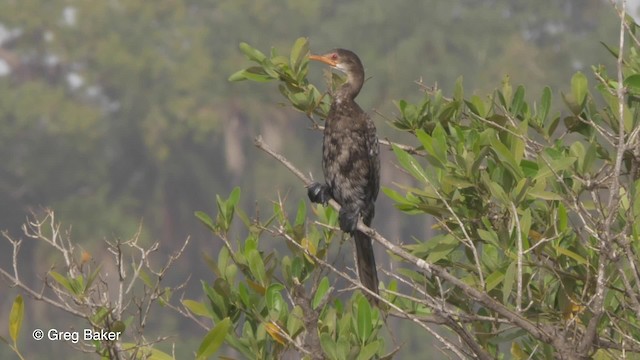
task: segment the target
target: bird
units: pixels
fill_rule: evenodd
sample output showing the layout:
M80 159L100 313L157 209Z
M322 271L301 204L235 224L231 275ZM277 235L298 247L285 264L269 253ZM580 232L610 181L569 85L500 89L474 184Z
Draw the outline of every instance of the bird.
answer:
M364 83L364 68L358 56L353 51L337 48L323 55L310 55L308 59L324 63L346 74L346 82L333 93L330 109L326 118L323 136L322 166L325 180L324 184L314 182L307 187L308 196L311 202L326 205L330 199L334 199L341 207L339 214L339 224L342 231L352 235L355 243L358 275L362 284L375 294L379 294L377 271L372 240L369 236L357 229L357 224L360 217L365 225L370 226L375 214L375 202L379 193L380 172L379 147L375 124L355 101ZM371 303L378 304L377 298L368 293L364 293Z

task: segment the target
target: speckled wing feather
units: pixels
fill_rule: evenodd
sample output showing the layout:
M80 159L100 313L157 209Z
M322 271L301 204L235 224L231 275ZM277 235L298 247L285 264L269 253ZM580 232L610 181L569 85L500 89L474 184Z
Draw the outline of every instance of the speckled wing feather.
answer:
M349 217L357 223L358 216L362 216L364 224L370 226L375 213L375 203L379 190L379 175L380 171L379 148L375 125L369 117L358 107L345 107L340 104L334 107L328 116L324 134L323 151L323 165L325 177L332 196L343 208L341 216ZM374 253L371 239L363 233L344 227L341 220L341 228L353 234L356 247L358 273L364 286L377 293L378 289L378 281Z

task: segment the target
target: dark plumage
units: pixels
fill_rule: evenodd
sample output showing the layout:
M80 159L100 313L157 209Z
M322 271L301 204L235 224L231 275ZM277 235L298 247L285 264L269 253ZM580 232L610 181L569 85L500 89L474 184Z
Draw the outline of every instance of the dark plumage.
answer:
M326 184L313 183L308 189L308 196L312 202L326 204L331 197L341 205L339 221L342 230L353 235L356 247L358 271L361 283L373 292L378 293L378 281L372 241L366 234L356 230L358 219L361 215L365 225L370 226L375 212L374 204L378 195L380 166L378 141L374 123L354 100L360 91L364 82L364 69L357 55L349 50L336 49L324 55L312 55L309 59L321 61L347 74L347 81L333 95L333 100L325 123L322 162ZM378 303L370 296L366 296L372 301Z

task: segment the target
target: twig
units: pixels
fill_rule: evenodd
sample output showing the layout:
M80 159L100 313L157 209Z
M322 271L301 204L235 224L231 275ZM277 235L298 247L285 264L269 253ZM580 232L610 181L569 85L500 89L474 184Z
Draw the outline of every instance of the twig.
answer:
M516 236L517 242L517 280L516 303L516 311L519 312L521 311L522 301L523 272L523 258L524 254L523 247L523 242L521 225L517 211L516 205L512 202L511 207L512 214L516 227L515 231L517 232Z
M400 143L394 142L386 138L382 139L378 139L379 143L386 146L391 147L395 146L413 155L425 156L426 152L415 147L408 145ZM324 130L324 126L318 125L313 127L313 129L317 129L321 131Z
M600 250L602 254L598 266L596 278L596 287L592 307L593 315L586 327L586 330L577 349L579 354L588 354L593 346L598 330L598 325L604 313L604 302L606 286L605 279L605 271L606 263L605 258L609 256L610 247L615 239L612 233L612 227L613 221L618 213L620 196L620 177L622 161L625 150L624 99L625 93L623 73L623 61L625 32L626 0L622 0L622 8L620 12L619 50L617 64L617 70L618 84L617 88L619 128L617 142L617 151L609 195L607 208L608 212L604 222L603 235L600 239Z

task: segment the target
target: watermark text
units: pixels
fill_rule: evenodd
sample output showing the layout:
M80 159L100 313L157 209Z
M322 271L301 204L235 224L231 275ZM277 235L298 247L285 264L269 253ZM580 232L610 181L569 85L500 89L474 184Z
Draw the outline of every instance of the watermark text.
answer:
M50 329L46 331L39 329L35 329L32 334L33 338L38 341L42 340L71 342L77 344L80 340L85 341L115 341L120 340L121 332L119 331L109 331L101 329L100 330L88 329L84 329L81 331L65 331L57 329Z

